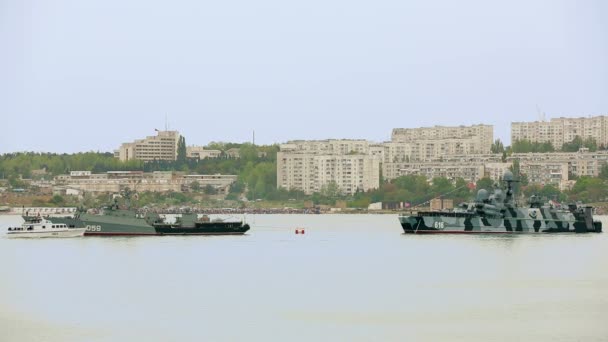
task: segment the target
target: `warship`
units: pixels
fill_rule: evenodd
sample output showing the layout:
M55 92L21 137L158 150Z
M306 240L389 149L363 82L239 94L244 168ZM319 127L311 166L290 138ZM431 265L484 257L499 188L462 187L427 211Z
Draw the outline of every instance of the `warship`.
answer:
M236 222L230 221L226 221L219 219L211 220L206 214L199 219L197 214L191 213L184 213L178 217L174 223L170 223L159 217L151 223L158 235L238 235L243 234L250 229L249 225L240 221ZM148 216L147 219L149 220L154 216Z
M54 222L65 224L71 227L82 227L86 228L84 236L145 236L168 235L210 235L243 234L250 229L249 225L241 221L237 222L215 220L211 221L206 215L199 221L197 213L185 213L177 217L175 223L169 223L157 213L142 213L129 209L121 209L116 202L100 210L80 211L72 217L53 218Z
M508 171L504 175L502 180L505 185L494 189L492 194L483 188L478 191L474 202L464 203L451 211L424 211L413 214L400 214L399 220L403 229L406 234L429 234L446 233L481 234L504 233L518 234L525 233L581 233L592 232L601 233L603 224L598 220L593 220L593 207L579 204L569 204L566 208L550 203L543 203L538 196L532 196L529 201L528 206L518 206L514 198L513 184L515 181L512 172Z
M87 236L144 236L148 235L152 236L157 234L153 226L146 220L146 216L139 213L133 210L125 209L121 209L116 205L112 205L98 210L80 211L71 217L54 218L53 221L66 224L70 226L86 228L84 235Z

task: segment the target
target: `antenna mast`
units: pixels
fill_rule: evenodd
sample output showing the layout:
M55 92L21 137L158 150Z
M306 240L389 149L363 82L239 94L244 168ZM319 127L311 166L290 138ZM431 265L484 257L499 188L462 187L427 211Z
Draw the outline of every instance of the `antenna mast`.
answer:
M543 112L541 112L541 110L537 104L536 106L537 112L539 121L544 122L546 120L545 113Z

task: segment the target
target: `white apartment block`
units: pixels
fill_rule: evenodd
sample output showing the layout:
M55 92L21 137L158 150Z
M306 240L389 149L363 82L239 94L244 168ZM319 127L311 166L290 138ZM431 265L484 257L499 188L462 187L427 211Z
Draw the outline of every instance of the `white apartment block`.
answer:
M571 186L570 175L598 177L602 167L608 163L608 151L582 152L568 153L517 153L507 157L506 162L502 162L502 154L462 155L457 155L431 159L430 161L419 162L415 161L392 163L383 163L382 168L383 176L387 181L405 175L425 175L429 180L435 177L445 177L449 179L463 178L468 181L475 182L483 177L488 177L495 181L499 181L506 170L510 168L516 159L520 164L520 171L527 176L529 182L539 184L552 184L564 190Z
M117 193L127 187L132 190L139 192L167 192L169 191L180 192L187 188L196 180L202 188L209 185L215 188L219 194L228 194L231 185L237 180L237 175L185 175L181 172L163 171L157 171L150 173L145 173L142 171L111 171L100 174L93 174L88 171L75 171L68 175L60 175L55 178L55 186L61 188L69 187L70 188L92 193Z
M517 159L521 161L553 163L564 163L568 165L568 173L579 177L582 176L598 177L602 167L608 163L608 151L589 152L584 150L577 152L545 153L516 153L506 159L510 160Z
M344 194L352 195L358 191L366 191L379 188L380 160L369 155L363 154L346 154L316 152L295 152L288 150L288 152L280 151L277 155L277 186L290 190L300 190L308 194L320 191L323 187L335 182Z
M223 151L217 150L206 149L202 146L188 146L186 149L187 157L190 158L202 160L202 159L213 158L218 158L221 156L222 152Z
M528 140L532 142L551 142L554 148L559 150L564 143L571 142L576 136L580 136L583 140L589 138L595 139L599 145L608 146L608 116L597 116L586 118L566 118L562 117L558 118L553 118L549 121L521 122L513 122L511 125L511 141L522 140Z
M384 144L386 148L384 155L384 162L430 161L435 158L451 155L468 154L478 154L489 153L493 142L493 125L474 125L472 126L460 126L454 127L440 126L417 128L399 128L393 129L391 142Z
M511 162L504 163L500 162L491 162L487 163L478 161L473 162L421 162L399 163L392 163L388 164L383 167L383 176L388 180L407 175L420 175L424 176L429 180L435 177L443 177L454 181L459 178L469 182L476 182L482 178L487 177L495 181L501 180L505 172L512 166Z
M177 131L157 131L157 136L149 136L144 139L136 140L131 143L123 143L115 153L121 161L136 160L151 161L158 160L175 161L177 158L177 147L180 135Z
M464 126L439 126L415 128L395 128L392 132L392 142L410 142L422 140L440 140L457 138L455 139L474 139L480 146L480 148L487 146L488 151L493 142L493 125L488 125L478 124L480 125Z
M484 177L484 164L456 163L432 162L411 162L409 163L391 163L383 167L383 175L387 180L409 175L420 175L424 176L429 180L435 177L444 177L453 180L458 178L462 178L470 182L474 182Z
M568 163L553 162L547 161L542 162L526 161L522 161L520 164L520 172L526 175L529 183L545 185L550 184L555 186L561 190L565 190L568 186L568 181L569 177L568 172Z
M366 140L360 139L355 140L343 139L329 139L327 140L312 140L306 141L302 140L290 141L280 146L281 151L286 152L298 152L317 153L340 154L351 154L355 153L366 154L370 154L370 148L373 144ZM376 150L378 147L376 144Z
M481 178L488 177L498 181L504 173L504 169L509 167L512 163L502 163L502 154L491 154L467 154L441 155L433 157L423 161L385 162L382 165L383 176L387 181L405 175L423 175L430 179L434 177L444 177L453 180L459 177L471 182L475 182Z
M489 147L487 151L479 149L479 145L471 139L443 139L439 140L422 140L414 142L388 142L384 144L385 148L384 158L384 162L427 161L452 155L472 154L485 153L489 152Z

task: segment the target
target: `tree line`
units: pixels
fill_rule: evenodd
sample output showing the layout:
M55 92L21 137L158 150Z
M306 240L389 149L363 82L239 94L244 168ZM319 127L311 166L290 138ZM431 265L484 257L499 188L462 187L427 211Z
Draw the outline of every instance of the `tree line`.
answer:
M525 139L517 140L513 141L511 146L504 146L500 139L496 139L492 145L490 151L493 153L504 153L509 156L513 153L546 153L562 151L563 152L577 152L582 148L586 148L591 152L595 152L601 150L606 150L608 147L597 143L596 139L591 137L584 139L579 136L575 136L573 140L565 143L558 147L555 147L550 141L546 142L535 142Z

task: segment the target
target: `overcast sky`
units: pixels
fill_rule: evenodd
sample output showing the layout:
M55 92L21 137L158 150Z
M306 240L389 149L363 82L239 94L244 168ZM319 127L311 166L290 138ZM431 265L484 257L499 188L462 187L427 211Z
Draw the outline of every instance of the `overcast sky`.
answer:
M494 125L494 135L509 144L511 121L533 121L539 118L537 107L548 117L608 115L608 1L513 0L505 1L306 0L300 2L279 0L174 0L170 1L126 0L52 1L0 0L0 153L20 151L76 152L81 151L112 151L122 143L154 134L154 128L164 129L167 116L170 129L180 130L189 145L204 145L211 141L249 142L254 129L258 145L297 139L358 138L379 141L389 140L392 128L485 123Z

